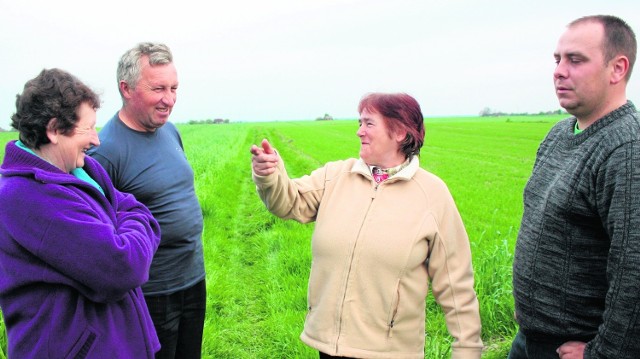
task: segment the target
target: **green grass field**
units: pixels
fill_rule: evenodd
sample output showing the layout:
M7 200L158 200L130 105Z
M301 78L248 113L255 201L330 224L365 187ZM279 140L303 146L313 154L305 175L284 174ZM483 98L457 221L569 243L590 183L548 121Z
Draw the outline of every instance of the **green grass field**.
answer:
M310 238L314 226L278 219L268 213L257 196L251 179L250 146L266 137L278 149L291 176L304 175L328 161L358 156L357 121L243 123L220 125L180 125L186 152L196 174L196 188L205 217L204 244L207 275L208 305L203 348L203 358L317 358L317 352L307 347L298 339L306 312L306 292L310 261ZM513 301L511 293L511 268L515 241L522 212L522 191L531 170L538 145L551 126L563 116L541 117L426 119L426 137L421 156L421 166L440 176L449 186L465 223L471 242L476 282L483 325L482 337L487 348L482 358L505 358L517 328L513 316ZM430 295L427 305L426 359L449 357L451 339L446 330L442 313ZM0 133L0 157L4 156L4 143L18 136L14 133ZM6 352L6 337L0 333L0 359Z

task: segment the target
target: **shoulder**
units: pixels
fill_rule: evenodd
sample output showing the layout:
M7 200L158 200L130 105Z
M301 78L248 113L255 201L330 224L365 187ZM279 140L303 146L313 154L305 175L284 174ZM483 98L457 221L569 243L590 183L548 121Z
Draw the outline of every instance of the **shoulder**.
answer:
M100 145L89 150L88 153L91 156L98 155L102 158L109 159L110 161L117 157L122 153L130 153L132 149L130 147L134 145L135 139L132 138L132 132L125 125L121 123L116 114L113 118L108 121L99 133Z
M620 117L620 118L613 122L611 127L611 131L616 133L620 139L624 142L636 142L640 141L640 117L637 112L633 112Z
M157 139L164 143L178 144L181 148L183 147L182 143L182 139L179 131L175 125L171 122L167 122L161 127L156 130Z
M111 185L110 177L99 161L93 158L87 156L85 159L85 164L84 168L91 178L98 182L102 187L107 183Z
M161 128L169 131L178 132L178 130L176 126L173 122L169 121L168 120Z
M38 184L32 177L16 176L0 176L0 208L12 208L18 203L25 203L20 200L26 194L35 192Z
M345 173L354 172L354 170L358 168L358 160L354 158L349 158L349 159L327 162L324 166L320 168L326 172L328 178L335 177L341 174Z
M337 180L341 178L344 179L343 175L353 173L357 173L362 172L362 170L358 170L357 161L356 159L349 159L345 160L330 161L326 163L322 166L313 170L310 174L311 177L318 178L322 178L327 181L332 181Z
M158 131L159 131L170 134L179 138L180 138L180 133L178 129L175 124L171 122L167 122L167 123L158 129Z
M630 157L638 158L640 155L640 151L636 150L640 144L640 118L637 112L623 114L608 121L610 122L604 124L593 133L594 139L590 143L593 147L596 154L602 161L607 161L613 157L627 158L628 161ZM601 125L597 123L593 126Z
M417 169L415 174L413 178L415 182L421 185L422 188L426 191L431 189L439 191L444 190L448 193L448 187L442 179L436 175L420 167Z
M118 118L114 117L107 122L100 130L98 134L100 141L100 146L93 148L89 151L89 154L96 152L101 152L113 145L117 140L123 136L122 131L118 128L117 124Z
M118 113L116 113L112 118L108 120L106 124L101 128L99 134L101 141L103 140L103 137L111 135L114 133L118 132L120 130L119 121Z
M3 211L1 218L6 219L5 215L13 218L22 221L34 216L53 216L58 212L71 208L75 208L79 198L73 187L65 184L61 184L55 182L41 181L29 176L12 176L6 178L4 177L0 178L0 208L8 208L12 209L8 211Z
M325 166L329 166L333 168L344 169L344 168L351 169L358 161L359 160L354 158L351 158L347 159L328 162Z
M557 137L564 133L567 134L573 134L574 128L577 121L576 117L570 117L559 121L555 124L554 124L545 137L544 141Z

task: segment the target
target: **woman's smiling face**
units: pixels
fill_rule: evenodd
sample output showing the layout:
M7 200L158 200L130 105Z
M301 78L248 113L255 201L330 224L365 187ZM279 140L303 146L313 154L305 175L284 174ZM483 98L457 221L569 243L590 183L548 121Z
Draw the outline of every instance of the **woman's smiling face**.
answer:
M58 140L58 147L59 159L61 163L57 164L60 168L68 173L75 169L84 167L84 160L86 155L86 151L93 146L99 146L100 143L96 129L96 111L87 103L82 103L77 111L78 120L72 134L70 135L59 135Z
M391 134L386 122L387 121L379 112L371 112L367 109L363 109L360 115L359 126L357 133L361 143L360 156L368 165L384 168L389 168L399 165L405 161L405 157L400 148L401 141L405 138L405 134Z

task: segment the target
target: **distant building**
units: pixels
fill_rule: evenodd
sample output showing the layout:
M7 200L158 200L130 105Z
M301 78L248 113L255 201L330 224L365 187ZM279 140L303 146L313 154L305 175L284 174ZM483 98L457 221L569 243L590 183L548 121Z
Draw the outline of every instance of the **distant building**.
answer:
M318 121L329 121L333 120L333 117L330 115L325 113L323 117L319 117L315 120Z

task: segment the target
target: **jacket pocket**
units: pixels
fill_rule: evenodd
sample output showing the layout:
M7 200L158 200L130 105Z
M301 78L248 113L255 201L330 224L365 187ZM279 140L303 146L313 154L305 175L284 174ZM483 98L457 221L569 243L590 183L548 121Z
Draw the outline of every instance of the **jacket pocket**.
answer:
M317 299L315 296L316 293L319 292L316 287L318 286L317 281L314 277L315 271L314 267L313 262L310 270L310 274L307 286L307 309L305 317L305 321L308 318L312 311L314 311L317 304Z
M89 327L85 330L84 330L69 352L65 357L65 359L83 359L88 357L91 353L97 338L97 334Z
M396 284L395 293L393 299L391 303L391 307L389 313L389 318L387 322L388 324L388 337L391 338L393 337L393 329L397 315L399 306L400 298L400 279L398 279Z

